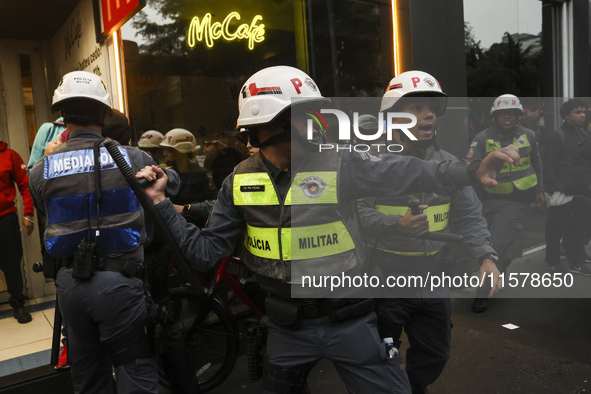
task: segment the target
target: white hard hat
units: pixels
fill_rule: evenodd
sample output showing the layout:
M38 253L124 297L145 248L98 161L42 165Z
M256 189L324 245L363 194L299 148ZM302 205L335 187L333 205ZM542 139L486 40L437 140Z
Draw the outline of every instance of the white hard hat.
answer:
M285 110L291 106L293 102L302 103L329 100L322 96L316 83L305 73L297 68L286 66L276 66L263 69L252 75L244 84L239 95L239 115L236 127L246 127L266 124L272 121Z
M520 115L523 114L523 108L518 97L512 94L503 94L495 99L491 108L490 113L492 116L494 112L502 110L516 110L520 112Z
M85 71L74 71L64 75L54 92L51 110L56 111L60 109L65 101L73 99L89 99L100 103L111 109L111 103L110 96L102 79L93 73Z
M161 147L167 147L172 148L182 153L189 153L196 152L197 148L195 138L192 133L185 129L180 128L170 129L164 136L164 140L158 145Z
M422 97L441 97L441 103L440 107L437 111L437 115L441 115L445 112L447 105L447 95L443 92L439 83L433 76L425 72L419 71L408 71L398 75L391 80L382 98L380 110L386 111L394 107L400 98L413 96Z
M165 139L163 134L155 130L148 130L142 134L138 142L138 146L141 148L160 148L159 144Z

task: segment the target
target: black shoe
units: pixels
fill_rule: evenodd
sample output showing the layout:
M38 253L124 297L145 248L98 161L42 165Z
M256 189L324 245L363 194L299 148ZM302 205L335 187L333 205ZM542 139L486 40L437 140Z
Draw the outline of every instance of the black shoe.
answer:
M32 319L32 317L29 312L26 311L24 307L15 307L13 311L14 318L21 324L25 324L30 322Z
M585 276L591 276L591 270L584 265L574 266L571 265L569 269L570 272L572 273L579 274Z
M486 298L475 298L473 303L472 306L472 312L477 313L481 313L487 310L488 306L488 299Z

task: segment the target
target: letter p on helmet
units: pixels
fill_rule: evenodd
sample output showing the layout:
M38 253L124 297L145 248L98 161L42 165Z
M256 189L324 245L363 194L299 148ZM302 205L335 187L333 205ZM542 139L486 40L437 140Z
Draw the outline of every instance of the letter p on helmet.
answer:
M297 93L297 94L301 94L300 86L301 88L303 85L303 84L299 78L294 78L290 80L292 83Z

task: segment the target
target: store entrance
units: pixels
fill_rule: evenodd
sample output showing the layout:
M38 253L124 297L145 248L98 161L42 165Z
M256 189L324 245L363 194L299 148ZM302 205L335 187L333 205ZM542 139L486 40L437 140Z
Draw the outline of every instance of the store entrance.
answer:
M0 40L0 87L4 94L0 96L0 140L7 142L9 148L15 151L19 154L26 165L29 161L30 153L39 126L45 122L52 120L49 108L48 85L46 78L47 65L43 55L43 44L37 41L7 40ZM23 232L21 238L23 249L23 258L21 262L21 269L23 273L24 289L25 294L30 300L55 294L55 288L53 284L46 281L42 274L33 272L32 267L34 263L41 260L40 233L36 229L30 237ZM7 303L10 296L6 290L6 283L4 275L0 275L0 303ZM17 191L16 202L18 212L19 222L22 221L23 208L21 195ZM38 225L37 212L34 219Z

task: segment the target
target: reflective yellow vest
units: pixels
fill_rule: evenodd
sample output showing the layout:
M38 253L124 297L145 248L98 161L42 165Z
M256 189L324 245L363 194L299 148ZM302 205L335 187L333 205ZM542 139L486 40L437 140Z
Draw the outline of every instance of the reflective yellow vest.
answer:
M410 198L418 198L422 205L430 205L424 212L428 215L430 230L432 232L449 232L448 224L450 215L451 197L449 196L432 193L416 193L409 195L377 198L375 204L374 209L385 214L397 215L404 216L409 207L408 205ZM382 252L407 256L427 256L432 255L440 251L447 244L444 242L427 240L419 238L406 237L392 234L383 234L368 241L368 246L373 247ZM431 147L426 150L425 160L435 160L440 161L448 159L439 151Z
M340 155L312 155L311 159L296 174L284 201L277 192L276 186L258 152L238 165L234 172L233 187L233 201L243 214L247 225L242 256L246 264L254 273L292 283L292 265L297 264L298 273L321 274L332 272L339 274L359 266L363 260L356 251L356 244L362 246L361 237L356 234L360 231L353 231L342 221L339 213L338 170L340 163Z
M532 148L525 132L522 127L518 125L518 130L521 131L518 136L514 137L514 144L519 150L521 161L521 165L517 166L507 162L497 176L498 186L494 187L484 187L489 193L500 194L509 194L513 192L515 188L522 191L535 187L538 181L537 176L534 169L531 165L531 156ZM484 135L487 154L502 148L499 141L495 139L493 128L490 128L483 131Z

